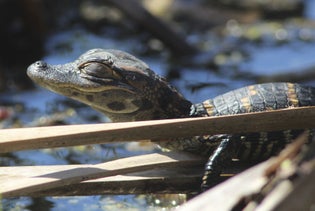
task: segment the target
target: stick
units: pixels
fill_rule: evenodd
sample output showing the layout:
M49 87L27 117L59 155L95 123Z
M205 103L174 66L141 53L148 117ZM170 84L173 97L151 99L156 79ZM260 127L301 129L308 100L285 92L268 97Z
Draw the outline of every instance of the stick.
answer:
M32 167L34 172L31 172L25 175L19 173L19 171L14 173L10 168L20 168L18 167L1 167L0 188L0 195L3 197L23 196L36 192L78 183L83 181L122 174L147 170L157 168L174 168L180 166L200 165L204 159L189 154L181 153L152 153L154 154L143 155L120 159L99 164L91 165L67 165L55 166L51 168L43 168L42 166Z
M195 168L195 166L191 166L157 169L136 172L122 175L118 175L85 181L82 182L55 188L28 193L27 196L31 197L58 196L74 196L82 195L87 196L91 195L118 194L122 195L127 194L149 194L153 193L157 194L160 193L167 194L165 193L174 194L195 193L200 191L200 183L203 172L203 162L200 162L201 165ZM0 170L8 176L10 175L13 181L17 175L25 177L33 177L40 174L46 174L46 172L50 172L63 171L67 169L72 168L71 165L47 165L43 166L29 166L1 167ZM26 196L22 191L14 194L14 197L22 196ZM75 166L79 169L79 164Z
M112 142L134 141L145 140L169 140L173 138L184 137L189 137L197 135L256 132L265 131L274 131L288 129L294 129L315 128L315 106L310 107L291 108L280 110L223 116L217 117L209 117L178 119L158 120L133 122L80 125L39 127L34 128L6 129L0 130L0 153L9 152L20 150L59 147L63 147L79 145L98 144Z

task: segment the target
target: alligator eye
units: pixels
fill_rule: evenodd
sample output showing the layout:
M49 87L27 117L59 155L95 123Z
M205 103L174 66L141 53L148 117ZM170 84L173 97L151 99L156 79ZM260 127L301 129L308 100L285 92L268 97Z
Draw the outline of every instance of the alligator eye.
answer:
M93 76L99 78L120 78L113 70L113 69L106 65L98 62L90 62L82 64L80 67L79 67L82 73Z

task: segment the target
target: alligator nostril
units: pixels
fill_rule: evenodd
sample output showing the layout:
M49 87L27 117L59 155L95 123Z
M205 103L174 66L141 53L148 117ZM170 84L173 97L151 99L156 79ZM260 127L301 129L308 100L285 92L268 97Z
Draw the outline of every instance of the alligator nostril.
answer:
M46 68L47 67L47 63L43 61L37 61L36 63L35 61L35 66L38 68Z

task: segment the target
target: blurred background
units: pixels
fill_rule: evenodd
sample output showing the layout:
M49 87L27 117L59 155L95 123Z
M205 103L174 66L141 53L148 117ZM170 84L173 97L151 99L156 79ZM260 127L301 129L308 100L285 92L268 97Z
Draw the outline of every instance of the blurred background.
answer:
M211 98L230 90L251 84L274 81L286 81L315 86L315 1L309 0L155 0L54 0L0 0L0 46L0 127L5 128L104 122L109 121L105 116L79 103L37 87L26 75L26 69L32 63L41 59L52 64L60 64L72 61L91 48L112 48L126 51L142 59L157 73L164 76L188 99L195 103ZM2 200L3 210L105 210L113 209L148 210L171 209L184 202L187 195L149 195L60 197L31 198L27 197ZM130 144L106 144L108 145L87 146L59 149L49 149L17 152L0 155L0 166L59 164L96 163L133 155L147 153L156 150L153 146Z

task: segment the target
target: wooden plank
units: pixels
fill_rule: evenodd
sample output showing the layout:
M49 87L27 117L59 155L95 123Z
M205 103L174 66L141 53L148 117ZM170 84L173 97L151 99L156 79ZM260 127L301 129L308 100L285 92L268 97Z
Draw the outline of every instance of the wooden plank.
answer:
M48 168L44 168L41 166L25 168L21 167L21 171L17 171L17 167L2 167L0 177L0 195L3 197L11 197L15 196L28 195L34 192L42 191L50 189L78 183L83 181L122 174L147 170L157 168L170 168L172 167L197 165L203 163L203 159L189 154L171 152L173 153L156 153L145 155L130 157L93 165L64 165ZM24 170L24 175L20 172ZM34 170L29 171L32 168Z
M5 129L0 130L0 153L9 152L20 150L59 147L63 147L79 145L107 143L110 142L135 141L150 139L151 140L163 140L180 137L187 137L199 135L250 132L267 131L271 131L287 129L292 129L315 128L315 106L309 107L290 108L281 110L242 114L214 117L208 117L144 121L134 122L79 125L42 127L33 128Z

